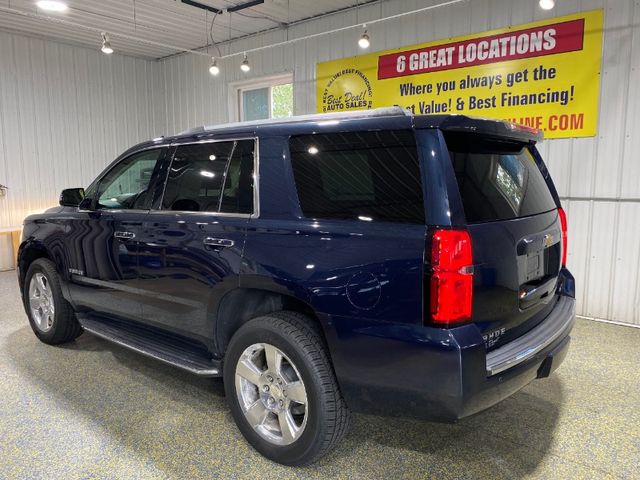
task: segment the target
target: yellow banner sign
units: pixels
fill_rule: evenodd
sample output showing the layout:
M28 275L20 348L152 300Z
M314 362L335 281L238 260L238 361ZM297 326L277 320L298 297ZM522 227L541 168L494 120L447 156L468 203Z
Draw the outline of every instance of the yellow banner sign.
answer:
M602 9L467 36L321 63L317 65L317 106L319 112L334 112L397 105L410 109L414 114L463 114L508 120L544 130L546 138L559 138L595 136L597 125L603 18Z

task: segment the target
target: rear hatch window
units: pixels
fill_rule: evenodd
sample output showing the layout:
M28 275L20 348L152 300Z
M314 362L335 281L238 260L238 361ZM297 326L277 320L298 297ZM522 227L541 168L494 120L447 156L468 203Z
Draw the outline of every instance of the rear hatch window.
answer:
M472 240L474 271L474 282L472 320L480 327L488 349L495 348L525 333L538 324L547 316L557 299L556 289L561 259L561 229L554 197L532 153L533 146L504 139L487 138L478 134L458 133L444 133Z
M530 151L523 144L504 140L483 138L477 135L461 134L447 134L446 139L468 223L472 223L511 219L543 213L556 209L555 202L543 177Z

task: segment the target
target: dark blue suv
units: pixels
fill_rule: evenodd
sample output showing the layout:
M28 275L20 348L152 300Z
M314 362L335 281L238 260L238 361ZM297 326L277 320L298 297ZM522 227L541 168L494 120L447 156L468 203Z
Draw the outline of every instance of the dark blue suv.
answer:
M19 281L31 326L38 338L49 345L70 341L86 331L201 376L223 376L228 400L238 427L253 446L270 459L293 466L313 462L338 443L348 429L350 411L454 421L492 406L537 378L546 377L564 360L574 319L574 279L566 268L566 219L551 178L535 146L540 132L504 122L457 116L413 116L398 108L201 128L137 145L120 156L86 189L63 190L58 208L26 218L19 256Z

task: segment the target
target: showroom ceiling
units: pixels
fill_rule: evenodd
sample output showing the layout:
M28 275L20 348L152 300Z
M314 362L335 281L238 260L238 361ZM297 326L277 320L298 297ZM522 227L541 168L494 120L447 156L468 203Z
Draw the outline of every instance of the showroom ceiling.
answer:
M363 4L370 0L265 0L260 4L249 6L233 13L227 13L227 9L255 3L248 0L198 0L194 2L179 0L63 0L68 9L61 13L45 11L36 6L36 0L0 0L0 30L57 40L65 43L100 48L101 31L107 32L115 50L122 54L155 59L206 46L212 21L215 16L212 32L216 43L238 38L287 25L311 18ZM211 8L203 9L188 3L197 3ZM216 15L216 9L224 12Z

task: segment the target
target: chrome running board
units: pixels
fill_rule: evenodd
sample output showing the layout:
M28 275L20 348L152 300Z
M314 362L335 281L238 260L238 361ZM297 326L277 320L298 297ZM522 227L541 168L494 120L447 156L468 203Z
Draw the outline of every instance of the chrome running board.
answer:
M183 345L168 343L158 336L146 335L139 329L129 329L114 323L78 316L78 320L84 330L106 340L131 350L184 370L196 375L206 377L217 377L221 375L221 363L214 359L207 358L204 354L190 350Z

